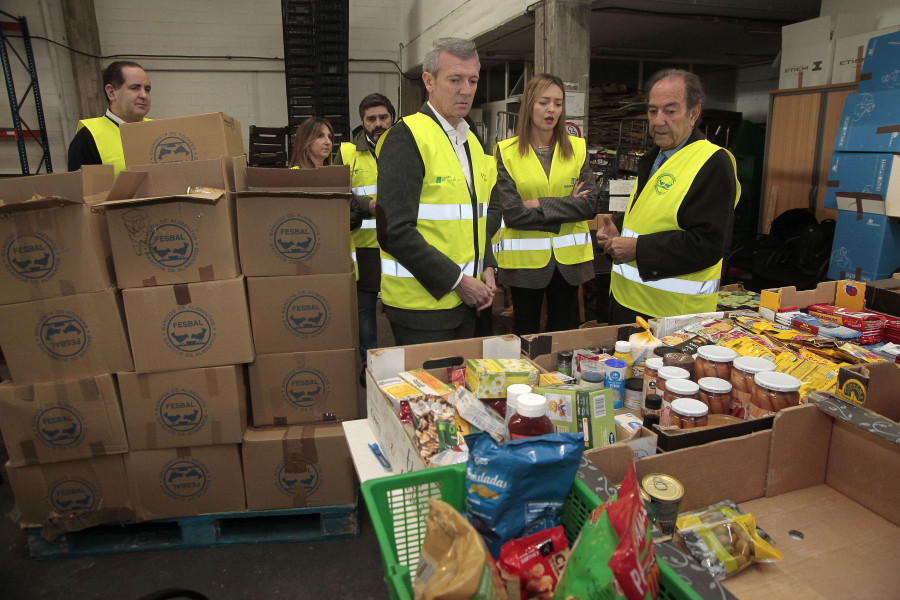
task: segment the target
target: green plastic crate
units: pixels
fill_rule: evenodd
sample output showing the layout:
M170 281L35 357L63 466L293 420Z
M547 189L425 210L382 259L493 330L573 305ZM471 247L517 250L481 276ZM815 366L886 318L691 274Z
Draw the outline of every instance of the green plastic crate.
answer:
M409 600L413 599L412 574L417 567L421 547L424 540L429 498L439 498L462 512L465 504L465 464L433 468L367 481L362 484L361 491L369 511L380 547L389 594L393 600ZM601 502L580 479L576 479L563 507L562 521L569 544L575 540L588 516ZM660 600L699 600L700 596L695 592L663 561L658 560L661 578Z

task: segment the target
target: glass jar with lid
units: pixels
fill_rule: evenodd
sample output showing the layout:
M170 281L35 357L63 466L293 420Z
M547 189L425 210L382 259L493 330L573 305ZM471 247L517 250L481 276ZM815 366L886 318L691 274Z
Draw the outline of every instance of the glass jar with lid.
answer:
M754 377L754 388L751 394L750 402L757 407L768 412L777 412L790 406L794 406L800 404L800 395L799 391L802 384L801 380L789 374L772 371L756 373Z
M774 371L775 367L774 363L764 358L740 356L734 359L732 365L731 382L735 392L748 394L752 391L754 383L754 375L760 372Z
M663 358L663 364L666 366L670 366L679 367L689 372L691 379L693 377L695 361L692 355L682 352L677 352L675 353L668 353Z
M705 427L708 423L708 406L699 400L686 398L677 398L672 403L671 424L677 426L681 429L689 429L699 427Z
M673 424L670 419L671 413L671 404L675 399L682 398L697 399L699 394L699 387L697 383L687 379L671 379L667 381L666 388L663 393L663 404L661 414L661 426L668 426Z
M700 346L697 350L697 357L695 361L695 372L697 379L708 377L713 377L725 380L730 381L733 360L738 357L737 351L723 346L713 345Z
M653 394L657 393L657 385L658 369L664 366L660 357L654 357L646 359L643 377L643 388L642 392L645 398L649 394Z
M703 377L698 380L699 394L698 399L709 407L709 414L730 414L732 405L732 385L729 380L723 378L713 377Z
M662 366L657 371L657 377L656 384L657 388L656 393L662 395L665 391L668 380L683 379L690 379L690 373L686 370L679 367L667 366Z

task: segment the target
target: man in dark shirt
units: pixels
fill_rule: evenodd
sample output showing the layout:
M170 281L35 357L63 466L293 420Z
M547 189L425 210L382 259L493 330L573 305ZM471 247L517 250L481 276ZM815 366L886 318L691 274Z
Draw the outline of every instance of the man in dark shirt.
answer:
M103 117L79 120L77 132L68 149L68 171L74 171L87 164L114 164L116 175L125 168L124 157L120 135L118 129L121 123L138 122L144 120L150 109L151 101L150 95L151 87L149 77L140 65L130 61L117 61L110 64L103 72L104 91L108 104L108 109Z

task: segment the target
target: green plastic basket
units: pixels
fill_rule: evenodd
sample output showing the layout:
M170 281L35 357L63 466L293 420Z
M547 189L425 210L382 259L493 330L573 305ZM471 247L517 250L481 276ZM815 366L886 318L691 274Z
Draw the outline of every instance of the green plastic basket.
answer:
M369 511L380 547L389 595L394 600L409 600L413 599L412 574L417 567L421 547L424 540L429 498L438 498L463 512L465 499L465 464L433 468L367 481L362 484L361 491ZM562 521L568 541L573 543L589 515L601 502L580 479L576 479L563 507ZM699 600L700 596L689 587L665 562L658 560L661 578L660 600Z

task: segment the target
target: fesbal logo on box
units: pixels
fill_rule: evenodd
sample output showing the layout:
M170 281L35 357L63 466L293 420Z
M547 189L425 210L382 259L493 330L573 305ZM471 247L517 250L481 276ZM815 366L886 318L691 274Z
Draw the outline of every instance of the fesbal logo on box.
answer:
M289 297L283 307L283 324L287 330L295 335L305 337L314 337L322 333L328 322L330 312L330 304L323 296L313 291L301 291Z
M212 347L216 338L216 326L215 321L207 311L200 307L191 305L174 309L165 315L162 322L163 339L168 348L178 355L185 357L190 357L202 355Z
M196 144L190 137L181 132L175 131L169 131L160 135L151 142L149 149L154 164L161 164L190 161L194 160L197 155Z
M80 411L70 406L56 405L42 408L35 412L32 422L34 434L40 441L49 447L56 449L67 449L79 446L84 439L85 431L84 418Z
M123 212L121 216L123 225L129 236L134 254L145 257L152 267L162 272L171 273L182 272L192 266L200 249L197 232L185 222L169 218L153 219L149 213L139 208L133 208Z
M316 369L305 368L298 368L287 374L283 381L283 399L292 407L305 411L312 410L316 401L320 398L327 396L329 388L329 380L322 372Z
M160 471L158 479L160 485L168 496L176 499L187 500L202 496L208 490L210 482L209 470L205 465L195 458L188 456L174 459L167 462Z
M15 233L7 237L3 243L3 259L6 269L16 278L21 281L37 284L46 282L54 277L58 271L59 265L59 254L57 245L51 237L43 232L35 231L27 233Z
M201 395L189 389L175 387L164 392L158 398L155 406L156 422L166 431L172 434L180 436L189 436L202 430L206 424L208 416L207 402Z
M306 496L313 494L318 488L320 481L320 475L318 466L301 457L294 460L289 473L286 467L286 463L282 463L278 466L274 475L277 489L286 496L291 497L294 495L296 486L301 486Z
M101 499L97 489L92 483L82 477L65 477L54 481L48 486L46 499L48 504L56 511L65 516L84 515L89 513L98 508Z
M73 361L82 358L88 351L91 345L91 335L85 319L76 312L67 310L56 310L46 314L39 318L34 333L36 343L46 355L55 360Z
M284 262L293 263L312 259L317 253L319 248L320 234L318 227L314 222L302 215L288 213L277 218L268 233L268 245L273 254L280 260Z

